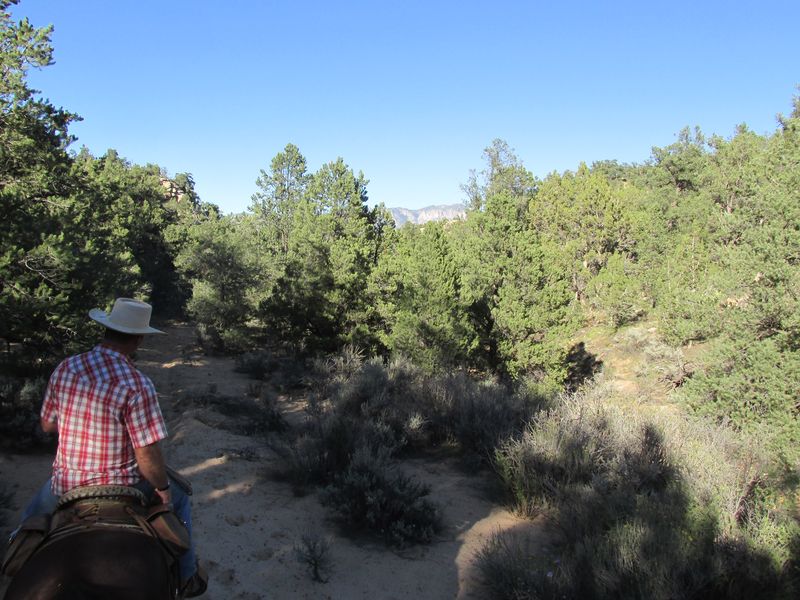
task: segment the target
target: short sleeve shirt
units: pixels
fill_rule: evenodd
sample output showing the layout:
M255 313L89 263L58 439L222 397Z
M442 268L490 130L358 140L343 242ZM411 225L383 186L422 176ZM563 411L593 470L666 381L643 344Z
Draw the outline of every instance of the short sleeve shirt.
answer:
M60 495L75 487L86 485L133 485L142 479L136 462L134 450L154 443L167 437L167 430L158 402L154 385L148 377L136 369L126 356L101 344L88 352L67 358L56 369L51 376L40 415L44 421L58 424L59 438L51 486L54 494Z

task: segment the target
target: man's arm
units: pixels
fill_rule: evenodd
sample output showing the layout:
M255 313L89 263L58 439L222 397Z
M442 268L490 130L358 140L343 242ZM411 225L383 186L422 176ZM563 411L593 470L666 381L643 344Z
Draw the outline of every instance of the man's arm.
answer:
M40 422L42 430L46 433L58 433L58 425L57 421L48 421L41 417Z
M166 471L166 466L160 446L159 441L149 445L134 449L134 451L139 470L144 478L155 488L158 495L163 503L167 504L171 502L171 493L169 489L160 492L159 489L167 488L169 484L169 480Z
M58 414L57 389L59 386L59 380L62 369L63 361L54 371L48 381L40 413L40 423L42 430L46 433L58 433Z

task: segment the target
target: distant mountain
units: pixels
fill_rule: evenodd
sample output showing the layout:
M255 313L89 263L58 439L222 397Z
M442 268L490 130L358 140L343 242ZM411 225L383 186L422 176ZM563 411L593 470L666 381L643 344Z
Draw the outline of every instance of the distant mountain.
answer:
M415 224L422 224L432 221L461 219L465 217L466 212L464 204L455 204L451 205L436 205L414 210L403 208L390 208L393 217L398 228L408 222Z

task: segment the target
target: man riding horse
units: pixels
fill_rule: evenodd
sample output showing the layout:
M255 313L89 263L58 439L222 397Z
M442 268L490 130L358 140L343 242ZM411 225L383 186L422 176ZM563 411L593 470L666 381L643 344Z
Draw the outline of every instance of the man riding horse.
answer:
M176 514L185 524L191 537L191 509L188 497L180 485L172 485L159 443L168 436L153 382L133 365L131 358L147 335L165 333L149 326L152 308L149 304L128 298L118 298L109 314L97 309L90 311L89 317L107 328L102 342L87 352L67 358L54 371L49 381L41 412L41 426L45 432L58 432L58 446L51 478L41 489L23 514L23 521L30 516L52 513L62 495L80 486L113 485L130 486L143 492L147 498L173 505ZM193 544L180 559L181 597L197 597L206 591L206 576L198 566Z

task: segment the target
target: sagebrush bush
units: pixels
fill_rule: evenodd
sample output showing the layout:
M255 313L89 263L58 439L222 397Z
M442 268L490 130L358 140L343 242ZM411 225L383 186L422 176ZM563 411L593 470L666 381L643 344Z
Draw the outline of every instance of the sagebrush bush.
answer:
M556 504L561 494L580 493L581 487L606 474L612 458L612 450L609 443L610 425L606 414L596 406L584 405L576 402L570 407L573 411L562 418L563 405L541 413L535 416L522 436L508 439L495 453L495 465L500 476L511 495L518 511L529 516L535 516L540 510L551 507ZM572 484L572 489L568 490L564 484Z
M285 392L305 386L310 387L314 377L309 377L309 373L314 373L313 367L309 370L307 360L297 353L285 348L281 350L259 349L241 353L235 359L236 365L235 370L259 381L267 381L277 390Z
M365 359L365 354L363 350L353 345L345 345L339 352L332 355L328 358L328 367L329 371L344 379L352 377L361 367Z
M432 419L439 429L437 433L441 437L449 437L458 442L463 451L480 456L489 457L500 440L521 429L523 425L534 409L538 407L533 398L515 393L506 386L490 381L476 382L461 371L450 375L442 375L434 378L428 382L427 389L433 410Z
M310 532L302 535L300 539L295 545L294 550L298 561L308 567L311 573L313 580L319 583L327 583L333 566L333 562L331 556L331 543L329 539L316 532Z
M314 390L315 397L328 397L335 412L383 423L395 432L396 437L412 447L423 448L450 441L458 443L465 453L489 458L498 441L521 428L531 414L539 410L549 402L548 395L528 382L523 382L515 388L492 381L478 381L461 371L450 374L426 374L401 357L384 364L379 358L359 362L350 352L349 357L329 359L322 368L327 378L324 384L318 382Z
M680 386L691 376L692 366L687 364L680 349L672 347L651 336L639 349L643 359L636 371L636 376L646 381L655 380L671 388Z
M269 374L275 371L278 367L279 363L273 353L268 350L254 350L256 351L247 352L236 357L236 371L246 374L254 379L263 380Z
M383 452L392 457L403 444L402 438L397 438L395 432L383 422L329 413L314 417L307 425L305 429L292 439L273 442L273 448L284 460L284 470L280 475L294 485L297 492L302 492L309 486L329 484L336 475L343 472L349 465L354 454L358 448L367 448Z
M496 598L789 598L796 590L787 566L791 563L790 545L799 527L769 510L754 495L764 463L736 445L732 436L692 423L680 424L675 418L654 423L599 403L591 391L563 398L559 405L536 416L522 436L507 440L496 452L496 467L519 512L530 515L544 511L556 526L557 538L553 557L518 557L508 561L510 574L499 566L514 545L494 540L482 552L481 570ZM526 563L532 572L521 578L513 574L524 569L518 565ZM548 560L559 560L558 568L543 573ZM507 591L512 581L519 581L518 594Z
M309 417L304 425L281 440L272 440L273 447L283 458L283 471L276 474L292 483L297 494L305 493L310 486L328 486L325 495L327 504L344 521L375 532L395 545L427 541L435 530L434 507L421 499L428 491L398 471L392 461L410 449L422 450L444 443L455 444L466 456L476 456L489 463L494 448L502 438L520 432L526 420L550 401L533 382L524 382L514 388L494 381L477 381L463 372L433 375L422 372L400 356L386 364L378 358L367 360L353 347L340 354L313 361L307 375L307 410Z
M397 470L388 453L380 449L360 447L355 452L348 466L323 492L322 502L332 510L335 516L350 528L375 535L392 545L400 547L415 543L428 543L441 528L440 509L426 497L430 491L428 487Z
M512 531L495 532L477 554L477 563L482 580L494 598L506 600L534 600L542 598L558 598L561 590L557 582L561 578L557 574L560 569L560 560L551 557L541 550L541 541L523 533Z
M385 367L380 359L373 359L360 365L357 369L350 373L336 371L328 384L327 391L338 412L351 415L368 414L376 414L388 407L391 392L390 383Z

